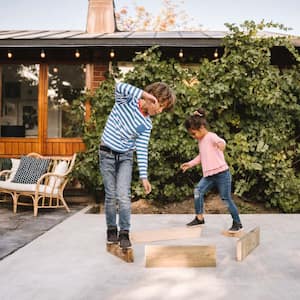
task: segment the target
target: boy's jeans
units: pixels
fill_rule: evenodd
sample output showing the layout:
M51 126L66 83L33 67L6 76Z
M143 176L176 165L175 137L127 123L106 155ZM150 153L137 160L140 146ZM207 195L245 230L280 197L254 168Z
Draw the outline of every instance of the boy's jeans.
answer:
M130 230L131 201L131 197L130 195L132 172L133 158L133 151L129 151L125 153L115 155L99 150L100 168L105 189L105 210L107 227L117 226L116 220L117 208L117 203L119 206L119 224L120 230Z
M194 194L195 214L203 214L204 197L207 191L208 191L215 186L217 188L221 198L226 204L232 217L235 222L241 223L240 220L238 210L232 199L231 194L231 175L229 170L227 170L211 176L206 177L202 177L200 181L196 186L194 190Z

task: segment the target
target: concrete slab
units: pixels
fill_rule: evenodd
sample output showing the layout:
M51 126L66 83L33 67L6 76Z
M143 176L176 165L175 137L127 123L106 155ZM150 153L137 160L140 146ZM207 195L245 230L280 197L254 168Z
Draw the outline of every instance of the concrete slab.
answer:
M64 209L40 209L37 217L33 217L33 211L32 207L19 206L17 214L12 213L12 205L1 203L0 210L0 260L9 255L33 240L47 231L51 228L85 207L87 205L79 204L71 204L69 213Z
M105 220L103 214L85 214L86 208L64 221L13 254L0 261L0 300L15 299L21 300L48 299L67 300L71 299L124 300L164 300L202 299L259 300L300 299L300 241L299 237L300 227L300 214L252 215L241 215L246 231L260 225L261 232L261 244L242 262L236 261L236 239L223 236L220 232L231 225L230 215L208 215L200 238L164 241L164 245L216 245L217 253L217 266L213 268L160 268L148 269L144 267L144 244L134 244L135 263L129 264L106 252L105 235ZM138 231L181 226L191 219L192 215L132 215L132 231Z

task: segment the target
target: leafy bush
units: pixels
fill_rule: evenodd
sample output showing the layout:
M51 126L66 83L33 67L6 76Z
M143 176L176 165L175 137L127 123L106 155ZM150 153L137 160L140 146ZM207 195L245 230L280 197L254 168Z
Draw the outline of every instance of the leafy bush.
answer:
M177 95L177 102L173 113L164 113L153 118L153 127L149 149L149 178L154 190L149 197L161 201L178 201L192 194L194 186L201 176L200 166L183 174L179 169L180 164L194 157L198 153L197 144L188 135L183 125L185 118L197 108L202 107L207 111L211 130L224 137L227 142L226 156L233 175L234 190L236 194L280 208L286 212L300 211L299 145L300 89L299 55L287 37L279 37L259 38L257 33L264 28L283 28L280 24L246 22L240 26L227 25L231 33L223 40L224 54L221 58L210 61L206 59L200 62L196 70L185 68L173 59L163 60L159 48L154 47L136 55L134 62L134 69L125 75L124 81L142 88L155 81L163 81L171 85ZM102 187L98 164L98 148L100 137L108 115L114 102L114 79L110 78L101 84L95 95L87 97L91 100L92 112L91 119L83 125L83 137L88 150L82 154L75 175L90 188ZM284 47L288 49L296 64L284 70L272 64L271 52L274 47ZM135 197L143 196L142 187L138 180L138 173L135 167L132 192ZM86 98L76 101L75 112L82 106Z

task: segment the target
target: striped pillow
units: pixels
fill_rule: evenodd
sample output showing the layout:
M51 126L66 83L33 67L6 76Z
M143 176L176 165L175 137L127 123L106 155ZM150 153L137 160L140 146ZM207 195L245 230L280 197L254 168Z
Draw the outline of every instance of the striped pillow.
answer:
M29 184L33 184L37 183L38 179L47 171L50 161L50 159L43 159L25 156L21 156L20 164L14 177L12 181L13 182L18 183Z

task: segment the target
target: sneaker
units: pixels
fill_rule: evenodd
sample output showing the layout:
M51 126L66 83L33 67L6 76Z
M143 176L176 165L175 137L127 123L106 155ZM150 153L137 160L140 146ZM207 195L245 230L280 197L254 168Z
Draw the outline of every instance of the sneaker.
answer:
M129 231L127 230L120 230L119 235L119 240L121 249L122 248L127 248L131 247L131 243L129 237Z
M242 224L237 222L233 221L233 223L231 227L228 231L230 233L235 233L239 232L243 230L243 228Z
M186 226L190 227L194 227L199 226L203 224L205 224L205 223L204 219L200 220L197 218L197 215L192 221L186 224Z
M118 243L118 232L117 227L111 226L113 227L108 227L107 232L107 243Z

